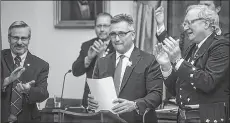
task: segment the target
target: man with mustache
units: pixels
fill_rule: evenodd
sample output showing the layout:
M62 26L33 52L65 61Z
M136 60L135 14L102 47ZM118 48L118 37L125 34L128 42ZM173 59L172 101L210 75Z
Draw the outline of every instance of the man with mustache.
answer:
M98 58L103 57L109 54L114 51L114 49L110 41L109 36L109 31L111 23L111 19L112 17L110 14L106 13L101 13L96 17L95 24L95 30L97 37L85 42L82 44L80 53L78 57L74 62L72 65L72 69L73 75L77 77L82 75L86 73L86 77L88 78L92 78L95 62L96 62ZM87 99L89 92L89 88L87 82L85 85L82 104L86 109L88 105L87 103Z
M25 22L21 21L14 21L10 26L8 30L8 41L10 45L10 49L6 49L1 51L1 88L2 86L1 93L1 123L13 123L36 122L40 122L41 119L37 107L36 103L40 103L49 97L49 94L47 90L47 81L49 70L49 64L43 60L32 54L28 51L28 47L30 42L31 36L31 29Z
M217 35L220 29L219 26L219 17L217 13L204 5L192 5L187 8L186 13L183 24L182 24L185 32L188 36L188 38L191 44L186 50L184 55L181 55L181 51L179 47L179 40L175 40L167 35L165 31L158 35L157 34L158 40L163 43L159 43L156 47L156 58L161 67L162 74L165 78L164 82L168 90L172 95L176 97L176 101L179 107L178 114L178 122L184 123L215 122L213 123L221 122L228 123L229 91L229 39L227 39L221 35ZM158 19L163 15L163 12L156 11L156 19L159 27Z

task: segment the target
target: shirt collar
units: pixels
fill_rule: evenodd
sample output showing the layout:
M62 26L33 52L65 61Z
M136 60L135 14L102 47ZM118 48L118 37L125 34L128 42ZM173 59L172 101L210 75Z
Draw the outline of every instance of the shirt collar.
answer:
M134 49L134 45L133 43L131 47L126 53L122 54L121 54L116 51L116 60L121 56L119 55L124 55L125 57L130 58L131 54Z
M20 56L22 62L23 61L24 61L27 55L28 51L25 52L25 53ZM17 56L11 51L11 52L13 59Z
M198 48L200 48L202 44L203 44L212 33L209 35L199 43L197 44Z

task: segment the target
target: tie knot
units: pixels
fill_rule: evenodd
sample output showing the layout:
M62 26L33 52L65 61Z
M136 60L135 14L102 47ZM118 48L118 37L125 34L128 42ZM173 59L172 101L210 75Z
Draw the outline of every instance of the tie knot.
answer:
M125 57L125 55L121 55L119 56L121 60Z

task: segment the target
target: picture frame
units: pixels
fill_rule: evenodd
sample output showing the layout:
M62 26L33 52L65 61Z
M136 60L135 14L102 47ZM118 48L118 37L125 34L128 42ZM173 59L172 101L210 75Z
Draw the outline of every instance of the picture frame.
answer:
M109 1L101 1L83 0L68 1L61 0L57 1L54 1L54 27L57 28L94 28L94 22L97 14L102 12L106 12L109 13L110 11L110 7ZM82 1L84 2L86 2L81 4Z

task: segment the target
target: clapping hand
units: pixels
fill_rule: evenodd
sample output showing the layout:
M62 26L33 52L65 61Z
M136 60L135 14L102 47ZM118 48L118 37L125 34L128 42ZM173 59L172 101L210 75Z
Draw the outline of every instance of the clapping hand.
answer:
M25 68L21 66L20 66L16 68L10 75L8 79L9 79L9 83L13 82L19 78L20 78L20 77L25 70Z
M172 63L173 63L177 62L175 61L181 58L182 57L181 55L181 51L179 45L179 39L177 40L175 40L171 37L167 38L166 37L164 41L163 41L165 45L162 45L162 47L166 53L167 53L169 58Z
M24 84L20 82L21 83L17 83L16 87L15 87L18 92L23 93L28 93L31 87L31 85L35 83L35 80L33 80Z
M92 46L91 45L88 51L88 58L91 59L92 59L96 56L100 54L106 49L106 45L99 39L97 42L96 40Z
M164 26L164 8L161 6L159 7L155 10L155 17L157 24L158 28L160 28L163 24Z

